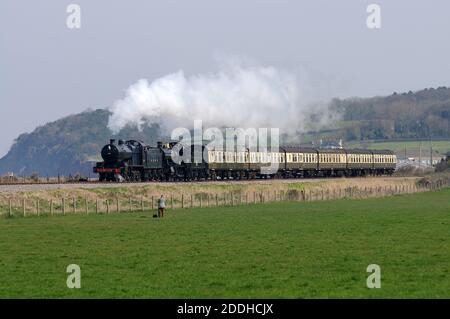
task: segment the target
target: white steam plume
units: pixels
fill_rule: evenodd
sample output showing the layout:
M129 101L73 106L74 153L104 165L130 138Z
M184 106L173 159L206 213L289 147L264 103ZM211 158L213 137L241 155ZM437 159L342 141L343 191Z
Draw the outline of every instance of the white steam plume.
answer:
M176 127L192 128L194 120L202 120L204 127L237 127L248 128L275 127L286 133L303 132L307 129L316 128L327 125L331 117L327 105L320 103L310 104L318 98L310 94L308 86L299 72L291 72L270 66L245 65L235 60L233 62L221 63L216 73L187 76L181 71L157 79L150 83L144 78L129 87L124 98L115 102L111 109L112 113L110 117L108 126L115 133L127 125L142 127L144 124L158 123L168 131ZM311 113L320 114L319 120L315 123L307 123Z

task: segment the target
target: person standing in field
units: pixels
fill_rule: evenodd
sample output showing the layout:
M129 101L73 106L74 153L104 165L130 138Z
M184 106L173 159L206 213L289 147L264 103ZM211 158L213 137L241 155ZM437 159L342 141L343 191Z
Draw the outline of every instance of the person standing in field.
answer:
M164 195L161 195L160 199L158 201L158 217L164 217L165 201Z

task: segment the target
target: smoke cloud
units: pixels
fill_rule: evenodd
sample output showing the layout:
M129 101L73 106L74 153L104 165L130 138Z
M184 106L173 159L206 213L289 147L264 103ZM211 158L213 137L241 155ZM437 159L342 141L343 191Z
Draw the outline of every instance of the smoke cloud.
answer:
M317 102L319 96L308 84L308 78L299 71L290 71L269 66L261 66L235 59L219 60L217 71L213 73L186 76L182 70L150 82L145 79L141 79L127 89L125 98L116 101L112 107L108 126L115 133L128 125L140 127L144 125L158 123L167 132L176 127L192 128L194 120L202 120L204 127L280 128L280 132L289 134L319 128L327 125L337 116L331 112L326 103ZM309 121L314 114L314 122Z

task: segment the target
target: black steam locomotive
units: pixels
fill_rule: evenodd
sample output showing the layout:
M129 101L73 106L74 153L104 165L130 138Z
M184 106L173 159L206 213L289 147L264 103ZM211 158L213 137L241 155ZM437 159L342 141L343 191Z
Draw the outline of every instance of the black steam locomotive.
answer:
M184 147L180 148L178 141L174 141L166 143L158 142L156 146L150 146L140 141L130 140L117 142L113 139L100 151L104 162L98 162L94 168L94 173L99 173L99 181L179 181L229 179L280 178L350 176L383 175L391 175L395 170L397 160L395 154L390 150L323 149L296 147L280 147L277 152L251 150L247 148L239 150L228 150L209 148L203 141L200 145L184 143ZM274 163L277 170L263 170ZM187 149L191 156L182 156Z

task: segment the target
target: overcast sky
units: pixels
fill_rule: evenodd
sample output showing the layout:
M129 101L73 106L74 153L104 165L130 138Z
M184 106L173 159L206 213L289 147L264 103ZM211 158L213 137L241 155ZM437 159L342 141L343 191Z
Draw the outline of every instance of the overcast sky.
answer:
M188 74L211 72L215 69L214 55L218 53L249 57L260 64L286 68L304 67L325 88L324 97L372 96L425 88L450 85L450 0L423 1L415 0L341 0L290 0L140 0L129 1L95 0L44 0L38 1L0 0L0 157L5 154L17 136L47 122L91 108L105 108L124 95L124 90L141 78L153 79L182 69ZM66 7L73 2L81 6L81 29L75 30L66 28ZM366 25L366 7L374 2L381 6L381 29L368 29Z

